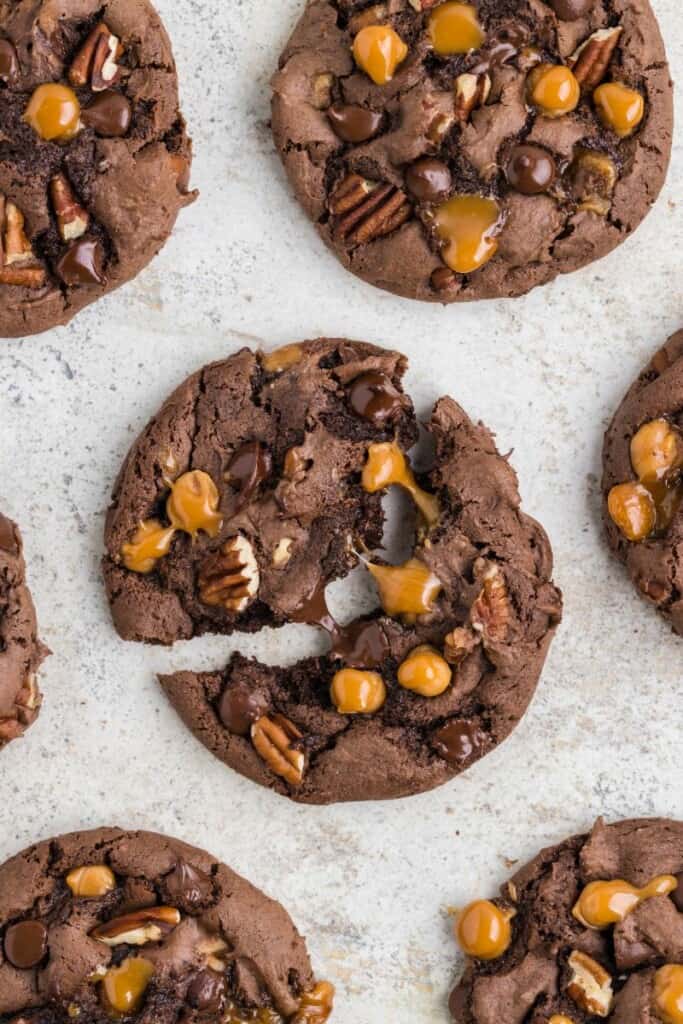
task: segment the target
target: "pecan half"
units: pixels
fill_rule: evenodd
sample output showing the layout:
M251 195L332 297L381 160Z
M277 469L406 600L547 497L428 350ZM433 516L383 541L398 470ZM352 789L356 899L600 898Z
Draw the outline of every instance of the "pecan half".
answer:
M369 26L383 23L386 19L388 15L388 5L385 3L377 3L366 8L351 16L348 23L348 28L350 32L354 36L364 28Z
M484 640L502 641L506 638L511 617L511 611L505 578L497 564L489 564L483 559L478 559L474 567L475 579L481 579L482 589L471 608L470 617L473 629L481 633Z
M211 606L221 606L231 612L242 613L259 591L260 573L252 545L241 533L226 542L218 553L209 556L200 568L199 581L199 590L202 603Z
M303 752L294 748L293 743L302 738L302 734L292 722L283 715L276 714L271 717L263 716L251 726L252 743L259 754L275 774L280 776L293 786L301 785L304 776L305 756Z
M90 933L91 937L111 947L122 944L141 946L149 942L157 942L172 931L180 922L181 918L180 912L175 908L166 906L153 906L114 918L94 928Z
M455 88L455 111L457 120L464 123L468 120L473 110L485 104L489 96L492 84L488 73L481 74L463 73L456 79Z
M569 60L569 64L583 91L591 91L597 87L603 79L622 32L622 26L601 29L593 33L575 52Z
M74 59L68 74L69 83L78 88L90 85L93 91L104 91L117 81L120 76L120 70L117 61L122 51L119 39L110 30L105 22L100 22L92 30Z
M31 244L25 232L23 215L17 206L0 193L0 284L38 289L44 285L46 277L45 271L35 258Z
M412 207L403 191L390 184L371 182L352 172L346 176L330 195L328 203L329 209L336 219L334 229L337 236L353 246L367 243L389 234L406 222L412 214Z
M583 952L575 950L570 956L568 961L572 974L566 991L572 1000L588 1014L603 1017L609 1016L613 1003L612 979L608 972L598 963Z
M50 194L60 236L64 242L72 241L80 237L87 231L89 224L89 216L87 212L78 202L74 192L66 176L62 173L54 176L50 182Z

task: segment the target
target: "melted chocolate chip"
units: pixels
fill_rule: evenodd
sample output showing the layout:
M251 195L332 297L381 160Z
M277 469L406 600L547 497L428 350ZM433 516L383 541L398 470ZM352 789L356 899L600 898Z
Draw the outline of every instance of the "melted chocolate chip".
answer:
M520 49L528 40L528 33L523 27L513 22L508 22L500 27L496 33L489 37L485 45L482 49L477 63L468 70L472 74L477 75L490 73L492 69L503 66L513 60L518 54Z
M373 668L382 665L388 656L389 652L389 646L386 636L377 620L352 623L346 627L338 627L332 637L331 656L342 659L347 666L361 668Z
M86 126L91 128L98 134L104 137L123 137L128 133L132 118L132 108L130 102L123 94L111 90L107 90L96 95L91 104L81 112L81 120Z
M220 1012L224 1007L228 993L228 987L225 977L210 970L204 970L193 979L187 991L187 1000L191 1007L203 1011Z
M244 683L237 683L226 689L223 693L218 706L218 712L221 722L231 733L243 736L248 734L253 723L263 716L268 711L268 703L263 694L250 688Z
M517 191L525 195L535 195L547 191L555 181L557 173L556 165L552 156L544 149L538 146L525 144L517 146L512 152L506 168L506 177L511 186Z
M237 505L237 509L244 507L250 500L263 480L268 477L272 469L272 459L269 451L261 442L251 441L242 445L233 455L228 466L229 481L238 490L240 495Z
M675 876L678 882L677 888L671 893L671 897L677 909L681 912L683 912L683 873L680 873Z
M47 951L47 942L48 934L47 929L42 922L34 920L27 920L10 926L5 933L4 942L5 955L11 964L18 969L30 969L42 961Z
M347 105L336 103L328 109L327 114L331 125L336 135L343 141L350 143L361 143L370 139L379 132L382 122L382 114L357 105Z
M405 177L407 188L416 199L425 202L435 202L445 197L450 192L452 185L452 175L447 165L441 161L431 157L427 157L416 161L407 169Z
M485 742L486 736L476 722L463 719L452 719L436 731L433 736L433 743L437 753L449 763L455 766L460 766L466 761L480 752Z
M90 238L83 238L73 242L57 263L57 272L66 285L71 286L96 285L106 285L106 278L103 271L104 255L101 243L97 240Z
M166 890L172 904L188 912L196 909L213 899L213 886L210 878L206 873L184 861L179 860L173 870L165 879Z
M369 371L356 378L350 385L348 396L350 406L357 415L379 427L396 416L402 410L402 401L400 393L394 386L387 375L378 371Z
M548 0L548 1L560 20L573 21L589 13L594 5L594 0Z
M18 554L18 546L15 532L12 523L0 513L0 549L13 555Z
M10 85L15 84L18 79L20 73L20 69L17 52L13 44L8 39L0 38L0 80Z

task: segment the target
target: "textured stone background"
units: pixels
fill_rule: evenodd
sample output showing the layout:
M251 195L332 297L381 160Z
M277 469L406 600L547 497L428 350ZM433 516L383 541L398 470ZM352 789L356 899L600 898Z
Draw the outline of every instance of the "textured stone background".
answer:
M184 104L196 146L195 182L203 198L184 214L167 249L135 283L81 315L72 326L35 339L0 344L0 507L22 523L43 636L54 652L41 677L47 699L39 723L0 758L0 861L39 837L105 823L165 830L212 851L285 903L308 939L317 970L339 986L337 1024L446 1022L445 996L459 966L445 908L494 891L513 861L590 824L597 815L683 814L679 717L682 646L639 600L603 548L599 522L599 453L603 429L622 394L647 358L683 321L681 278L683 150L679 131L668 185L654 212L631 240L600 264L522 299L446 309L424 307L381 293L346 275L322 246L290 196L267 131L269 76L299 10L299 0L263 5L254 0L159 0L178 56ZM113 478L131 441L171 388L192 370L245 344L266 347L327 332L397 346L412 358L407 384L423 414L446 390L496 430L502 450L513 449L527 510L543 521L555 546L557 579L566 593L566 616L531 711L510 740L461 779L431 794L401 802L319 809L295 807L229 772L188 734L156 686L155 671L219 665L234 647L274 660L314 650L320 639L304 627L233 642L215 637L164 651L120 643L109 623L99 573L103 519ZM683 27L678 0L656 0L675 76L683 77ZM353 588L335 587L336 605L350 614Z

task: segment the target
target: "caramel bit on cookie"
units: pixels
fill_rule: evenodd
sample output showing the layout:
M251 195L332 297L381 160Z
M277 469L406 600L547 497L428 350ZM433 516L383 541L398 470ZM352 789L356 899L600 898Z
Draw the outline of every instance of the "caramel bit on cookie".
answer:
M466 954L480 960L492 960L501 957L509 948L512 936L511 921L515 915L514 911L502 908L487 900L477 900L466 907L456 918L455 932L458 943Z
M667 531L683 500L683 481L680 474L683 469L683 439L678 430L663 417L644 424L632 438L630 448L631 465L638 478L637 482L628 482L613 486L608 495L608 509L610 517L628 541L634 543L643 541L650 537Z
M427 492L418 485L413 472L404 454L396 442L382 442L369 445L366 463L362 475L362 487L369 493L375 493L397 484L408 492L427 525L432 528L439 520L439 506L437 497Z
M660 875L652 879L646 886L638 888L622 879L607 881L593 881L584 888L572 911L574 917L582 924L589 928L599 930L607 928L622 921L643 902L658 896L667 895L676 890L679 881L673 875Z
M372 671L346 668L339 671L334 675L331 686L331 700L340 714L370 714L376 712L384 705L386 698L386 687L381 675Z

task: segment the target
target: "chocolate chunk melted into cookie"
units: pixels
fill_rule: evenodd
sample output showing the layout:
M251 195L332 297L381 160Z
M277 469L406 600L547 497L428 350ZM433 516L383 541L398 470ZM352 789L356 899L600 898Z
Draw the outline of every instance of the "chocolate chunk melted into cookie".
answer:
M130 129L132 118L132 106L127 97L120 93L112 91L106 91L95 96L89 106L82 110L81 117L83 123L94 130L99 135L110 138L125 137Z
M18 969L26 970L36 966L43 960L47 951L48 930L42 922L34 920L27 920L10 926L5 933L4 944L5 955L11 964Z
M19 75L19 62L17 53L15 47L9 40L0 38L0 80L9 85L15 84Z
M380 426L396 417L400 413L402 402L400 393L385 374L371 371L361 375L352 382L349 391L349 403L354 412L359 416L369 421L376 426Z
M230 482L239 491L238 509L249 503L252 499L259 486L270 474L272 467L272 458L267 448L257 440L246 443L237 449L228 465L228 475Z

